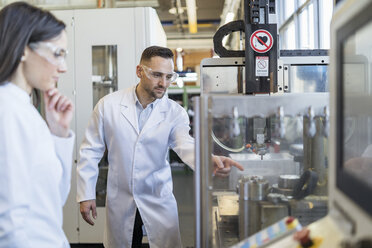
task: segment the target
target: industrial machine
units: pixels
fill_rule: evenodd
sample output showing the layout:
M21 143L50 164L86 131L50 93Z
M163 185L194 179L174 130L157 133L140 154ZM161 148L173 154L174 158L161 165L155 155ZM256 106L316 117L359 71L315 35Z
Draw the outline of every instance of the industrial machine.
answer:
M359 247L372 247L372 183L372 114L370 110L372 89L372 46L368 38L372 34L371 1L359 1L351 0L342 2L333 18L332 25L329 83L320 83L327 73L322 66L329 62L324 60L316 63L322 68L307 68L313 71L309 74L299 71L298 64L289 60L277 65L288 68L282 73L284 81L269 83L275 87L264 95L254 95L249 89L247 72L249 66L245 58L221 58L220 62L205 61L206 66L202 69L203 95L195 100L195 107L196 169L195 173L196 189L196 247ZM233 167L229 178L220 178L213 175L212 154L229 156L244 165L244 172ZM291 78L295 78L296 86L289 84L285 90L285 81L291 82ZM311 75L311 79L300 79L304 74ZM271 94L279 91L280 86L285 94ZM224 66L229 73L221 72ZM326 92L329 87L331 96Z
M328 93L293 93L269 96L221 95L203 95L196 100L195 131L197 143L197 173L196 178L199 195L197 212L201 212L197 219L200 230L200 247L228 247L237 243L264 228L289 215L297 218L302 225L307 225L327 215L328 158L326 152L329 123L328 109L329 97ZM213 167L211 163L211 154L229 156L243 165L244 171L232 168L229 178L220 178L213 175Z

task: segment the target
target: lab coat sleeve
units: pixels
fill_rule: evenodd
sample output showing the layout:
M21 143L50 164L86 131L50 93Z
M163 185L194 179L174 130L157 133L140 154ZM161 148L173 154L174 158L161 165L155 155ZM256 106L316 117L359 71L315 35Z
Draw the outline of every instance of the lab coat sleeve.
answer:
M177 116L174 122L174 125L171 131L170 138L170 146L177 154L181 158L183 162L187 164L190 168L195 169L195 143L194 138L191 137L189 133L190 129L190 125L189 118L185 110L180 106L180 112Z
M27 128L22 121L20 116L15 116L11 114L1 113L0 124L0 163L1 167L0 174L0 247L9 247L18 248L29 247L29 243L24 223L27 221L27 217L30 213L30 204L32 200L32 192L30 192L31 181L30 174L31 174L30 161L32 161L32 154L30 154L29 147L33 145L32 139L25 131Z
M83 141L80 147L80 159L77 168L77 200L78 202L95 199L96 197L96 192L95 190L99 171L98 164L102 157L105 151L104 130L104 122L103 99L101 99L95 108L93 112L87 128L85 132L85 136Z
M62 176L59 188L60 188L61 201L63 205L64 205L67 199L70 189L71 183L72 156L74 144L75 137L74 133L70 130L69 135L67 138L63 138L52 135L54 141L56 153L61 163L63 173Z

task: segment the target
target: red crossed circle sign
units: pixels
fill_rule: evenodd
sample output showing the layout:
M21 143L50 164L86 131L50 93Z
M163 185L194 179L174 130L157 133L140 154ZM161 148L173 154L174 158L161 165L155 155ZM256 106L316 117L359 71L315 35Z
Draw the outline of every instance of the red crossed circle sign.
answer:
M266 30L262 29L258 29L260 30L257 30L251 35L250 40L250 45L254 51L258 52L259 53L263 53L267 52L272 48L273 44L273 38L271 34Z

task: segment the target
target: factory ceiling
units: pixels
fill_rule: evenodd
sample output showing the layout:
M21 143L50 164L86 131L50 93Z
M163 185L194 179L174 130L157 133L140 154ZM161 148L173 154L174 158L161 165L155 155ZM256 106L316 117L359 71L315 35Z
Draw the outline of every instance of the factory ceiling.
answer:
M242 0L28 0L29 3L52 10L61 9L92 8L113 7L113 8L130 7L139 7L146 6L153 7L157 12L168 39L168 46L173 47L184 46L191 48L213 48L213 43L212 38L221 23L221 18L223 23L227 11L231 11L232 5L236 5ZM197 25L197 33L190 33L188 21L188 11L187 7L191 5L190 3L195 2ZM13 1L11 0L0 0L0 6L3 6Z
M197 33L193 34L189 33L188 22L188 17L186 5L186 0L158 0L159 4L159 7L155 8L163 25L165 31L167 35L168 39L192 38L211 38L214 34L220 24L222 11L224 6L224 0L196 0L197 24L198 22L197 29L198 29ZM178 1L180 3L179 12L183 12L182 14L178 13L179 14L175 13L177 4ZM171 12L175 14L171 14Z
M227 11L236 11L238 5L240 4L241 0L137 0L133 1L125 0L116 0L114 4L118 7L132 3L136 6L151 6L157 11L160 20L166 33L169 47L174 48L179 47L195 49L206 48L213 48L213 36L221 24L224 23ZM188 16L189 18L189 10L190 2L194 1L196 6L197 32L194 33L190 32Z

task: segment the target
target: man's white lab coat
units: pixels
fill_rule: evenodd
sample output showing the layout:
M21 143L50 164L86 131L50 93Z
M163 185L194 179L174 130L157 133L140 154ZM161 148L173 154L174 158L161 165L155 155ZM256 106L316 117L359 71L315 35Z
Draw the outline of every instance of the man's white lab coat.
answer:
M164 96L154 107L150 116L140 133L139 130L135 102L135 86L126 90L115 92L101 99L95 108L85 134L85 138L80 149L80 161L78 165L78 188L77 201L95 199L95 189L98 173L98 165L107 145L109 166L107 188L106 213L106 225L104 239L105 247L131 247L136 208L138 208L147 232L150 247L154 248L181 247L178 219L178 214L176 201L172 191L173 189L170 166L166 159L169 146L181 157L181 159L192 167L194 163L194 140L189 134L189 119L187 113L180 105Z

